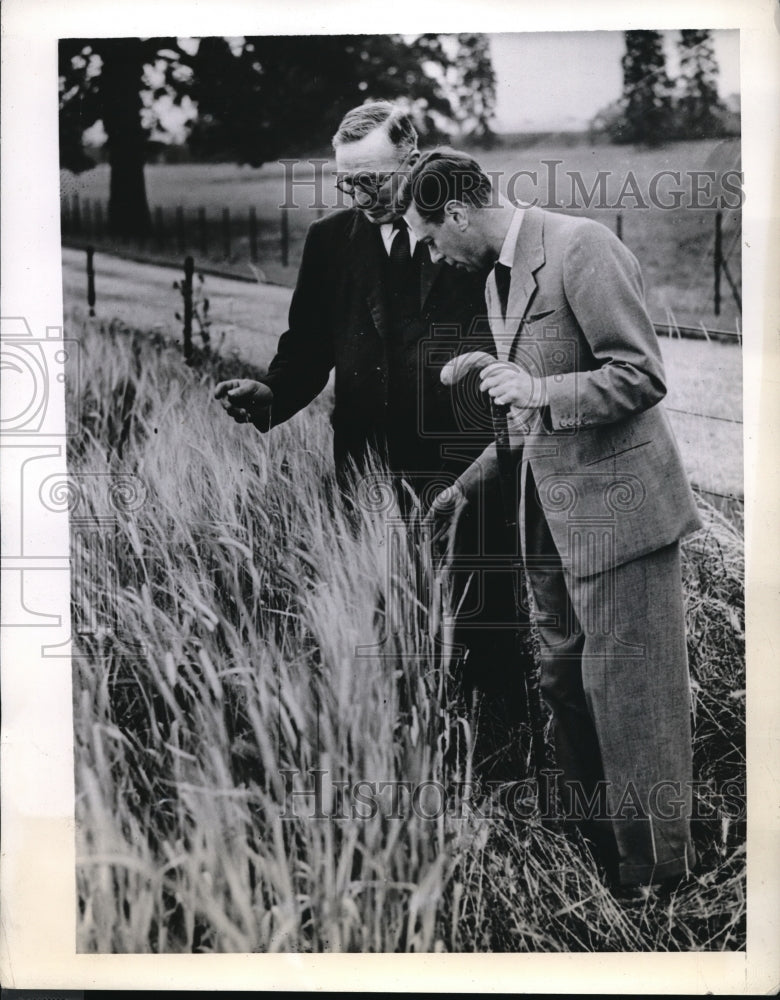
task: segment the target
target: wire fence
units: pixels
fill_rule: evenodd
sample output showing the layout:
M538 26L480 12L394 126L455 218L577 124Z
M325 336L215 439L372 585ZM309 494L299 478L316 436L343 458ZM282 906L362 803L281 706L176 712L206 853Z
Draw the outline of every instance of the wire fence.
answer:
M311 221L324 215L325 209L292 209L281 207L272 217L267 211L261 214L252 205L243 213L227 207L217 208L201 206L194 209L154 207L151 211L151 228L147 234L128 237L117 236L109 230L107 205L98 199L82 198L75 193L61 200L61 232L63 245L81 248L89 246L119 256L156 263L179 266L183 257L190 255L197 256L199 270L245 280L289 284L292 270L299 261L305 233Z
M107 204L99 199L84 198L75 192L61 199L61 232L64 245L84 248L89 244L103 251L144 261L180 266L182 258L188 254L196 257L200 271L251 281L259 280L286 285L292 284L308 225L325 214L326 208L265 208L260 212L251 204L246 210L200 206L195 208L155 206L151 212L151 228L147 235L129 238L118 237L109 231ZM724 213L719 210L710 214L711 235L703 252L699 252L697 267L683 291L689 291L693 284L706 297L707 281L702 269L711 268L710 301L712 316L721 317L725 294L730 294L741 313L741 292L738 272L732 263L741 242L739 226L731 233L724 231ZM618 211L611 217L614 230L621 240L625 240L624 212ZM708 336L707 329L686 326L678 328L683 336ZM717 331L711 334L717 339L739 337L733 332ZM708 225L702 217L701 226Z

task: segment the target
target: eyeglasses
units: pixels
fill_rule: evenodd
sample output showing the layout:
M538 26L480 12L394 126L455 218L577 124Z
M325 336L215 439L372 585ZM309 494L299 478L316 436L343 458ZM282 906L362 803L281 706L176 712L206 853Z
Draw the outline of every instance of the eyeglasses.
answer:
M377 197L381 190L387 185L391 178L405 169L409 161L418 150L412 149L407 155L402 162L395 170L387 172L376 172L364 171L338 178L335 185L338 190L353 197L358 189L370 197Z

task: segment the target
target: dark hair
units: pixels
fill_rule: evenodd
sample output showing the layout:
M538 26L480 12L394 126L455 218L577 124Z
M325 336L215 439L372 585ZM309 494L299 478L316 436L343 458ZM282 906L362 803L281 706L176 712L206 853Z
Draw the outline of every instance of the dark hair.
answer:
M493 191L491 181L476 161L465 153L446 147L440 147L425 154L415 163L410 172L409 180L400 196L405 210L412 201L418 213L425 220L439 224L443 221L445 204L454 200L473 207L486 207L492 203Z
M356 142L383 125L386 129L388 137L392 144L405 152L409 152L417 146L418 134L409 115L398 107L387 101L381 100L368 102L351 110L344 116L332 141L333 148L345 143Z

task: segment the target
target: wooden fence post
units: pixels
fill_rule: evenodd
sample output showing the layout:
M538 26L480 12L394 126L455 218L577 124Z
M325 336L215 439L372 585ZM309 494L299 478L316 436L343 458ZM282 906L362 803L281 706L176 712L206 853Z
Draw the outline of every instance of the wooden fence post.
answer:
M287 267L289 262L289 223L288 210L282 207L281 213L280 249L281 253L281 262L282 266Z
M208 256L208 229L207 225L206 212L204 207L199 207L198 212L198 219L199 239L201 255L206 259Z
M714 268L714 315L720 316L721 300L721 295L720 280L722 264L722 212L718 210L715 216Z
M253 205L249 210L249 233L250 255L251 261L256 263L258 259L258 239L256 211Z
M193 291L194 260L192 256L186 256L184 263L184 278L182 289L184 307L183 316L183 342L184 360L187 365L192 365L192 341Z
M91 245L86 248L87 260L87 299L90 317L95 317L95 304L96 300L95 287L94 258L94 249Z

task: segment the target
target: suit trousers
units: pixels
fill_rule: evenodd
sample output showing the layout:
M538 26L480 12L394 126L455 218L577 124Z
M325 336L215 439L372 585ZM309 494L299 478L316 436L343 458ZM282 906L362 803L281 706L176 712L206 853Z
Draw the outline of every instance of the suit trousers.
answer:
M643 884L685 874L696 861L690 833L692 786L692 749L689 681L679 547L679 541L604 572L581 578L563 568L538 499L529 465L525 485L525 555L533 617L541 640L541 690L551 710L563 815L591 839L610 874L624 884Z

